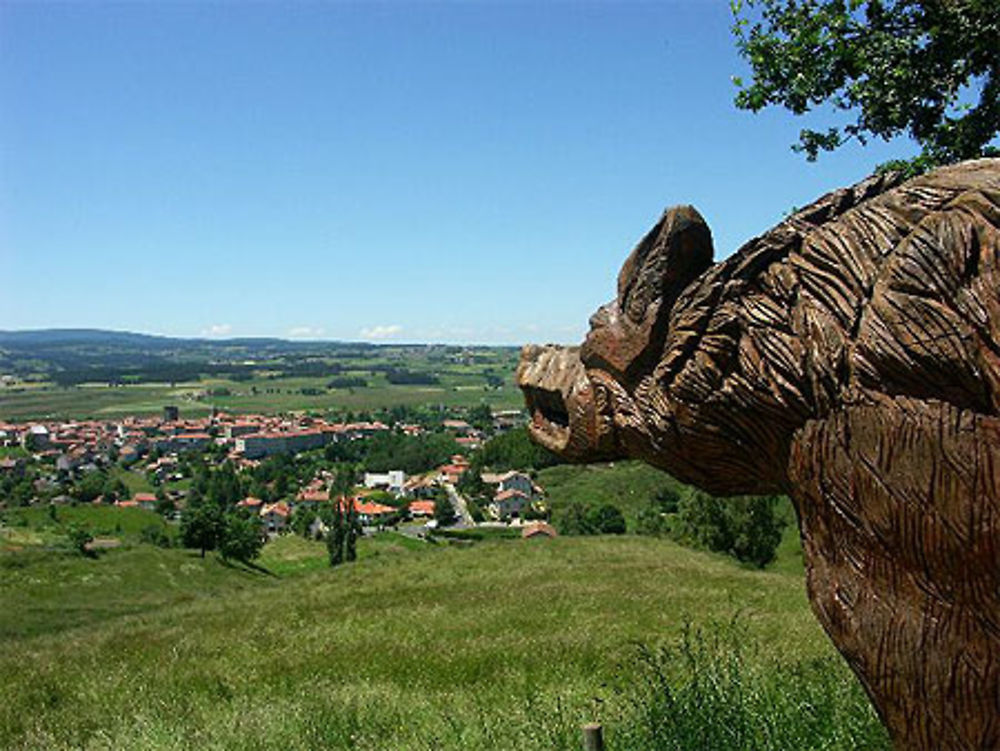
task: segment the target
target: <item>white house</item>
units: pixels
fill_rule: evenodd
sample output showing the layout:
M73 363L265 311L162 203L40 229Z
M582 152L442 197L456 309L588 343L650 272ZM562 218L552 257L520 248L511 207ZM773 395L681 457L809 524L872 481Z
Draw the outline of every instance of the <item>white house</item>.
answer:
M401 494L406 483L406 474L401 470L391 470L386 473L365 473L363 483L366 488L383 488L394 494Z

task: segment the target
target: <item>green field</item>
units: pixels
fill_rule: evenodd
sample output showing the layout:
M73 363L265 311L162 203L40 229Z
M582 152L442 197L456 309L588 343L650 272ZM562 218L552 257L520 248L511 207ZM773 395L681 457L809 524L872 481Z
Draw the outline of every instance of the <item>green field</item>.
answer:
M417 406L472 407L484 402L497 410L523 407L523 397L511 381L499 389L488 389L480 376L475 374L444 373L440 385L390 385L381 374L370 375L368 387L349 389L324 389L330 378L295 378L259 379L247 382L214 380L170 386L165 384L116 386L92 385L62 388L53 385L23 390L0 390L0 420L115 418L131 415L161 414L164 404L177 404L183 417L207 416L213 406L232 413L276 413L302 410L320 412L331 410L365 411L402 405ZM203 391L219 388L229 389L230 396L206 396ZM318 395L302 394L302 388L322 390Z
M519 408L524 402L512 379L519 355L515 347L483 347L473 348L391 345L375 348L328 343L310 344L305 351L294 343L259 343L248 348L224 342L173 342L174 351L148 350L139 345L118 342L114 334L106 334L101 342L0 349L0 373L6 368L21 375L12 385L0 386L0 420L112 418L130 414L157 414L165 404L178 404L185 416L203 416L214 406L231 412L346 411L369 411L401 405L414 406L472 407L484 402L495 408ZM389 383L387 369L436 379L437 383L415 384ZM367 385L348 388L328 387L337 378L361 378ZM210 369L221 362L241 369L242 380ZM67 355L76 366L72 380L60 380ZM184 376L168 375L176 365L185 365Z
M686 492L687 487L667 474L644 463L636 461L622 461L610 463L583 465L562 464L543 469L538 473L537 482L545 491L547 501L554 511L569 503L598 504L609 503L617 506L623 511L631 528L637 514L661 488L670 488L679 493Z
M885 739L856 684L809 613L801 575L744 569L724 559L682 548L668 541L630 536L432 545L390 535L362 540L360 561L334 569L325 565L323 545L289 537L267 545L259 569L225 565L210 554L203 559L188 551L129 544L92 560L57 552L42 554L27 550L0 552L0 601L18 606L3 609L0 678L6 700L0 704L0 747L8 749L578 749L580 722L603 721L610 750L649 748L650 677L671 666L648 667L659 645L678 644L686 624L711 634L739 612L740 642L745 646L740 707L760 696L767 707L748 714L750 736L796 738L820 718L832 728L830 740L807 746L741 744L732 748L886 748ZM775 736L769 716L783 712L788 735ZM699 659L699 641L685 653ZM712 664L710 659L701 674L714 676Z

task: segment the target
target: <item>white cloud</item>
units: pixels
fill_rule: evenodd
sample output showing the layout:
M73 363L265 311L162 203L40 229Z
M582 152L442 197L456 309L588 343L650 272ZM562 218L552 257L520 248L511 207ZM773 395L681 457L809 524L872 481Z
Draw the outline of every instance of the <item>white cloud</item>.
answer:
M320 327L298 326L288 330L288 336L292 338L300 338L313 339L321 337L325 332L324 328Z
M378 325L368 328L363 328L360 333L361 337L365 339L386 339L397 335L402 332L403 327L394 323L393 325Z
M226 322L221 324L212 324L207 329L203 329L201 333L202 336L213 337L224 337L229 335L232 331L232 326Z

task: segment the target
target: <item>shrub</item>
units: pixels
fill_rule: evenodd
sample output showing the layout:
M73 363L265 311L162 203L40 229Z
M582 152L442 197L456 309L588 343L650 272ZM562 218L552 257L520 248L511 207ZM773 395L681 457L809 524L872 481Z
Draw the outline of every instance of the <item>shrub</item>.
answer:
M624 534L626 530L626 523L622 511L617 507L611 504L603 504L596 507L588 509L587 514L588 521L597 534Z
M636 519L636 533L641 535L656 536L665 536L669 534L670 530L670 525L665 514L661 510L660 505L653 500L637 512Z
M74 524L69 526L67 532L67 536L72 547L79 553L84 556L92 556L92 552L87 547L93 539L93 535L85 528Z
M731 555L739 560L762 568L774 559L786 521L776 511L777 498L773 496L749 496L729 498L720 498L695 490L680 502L672 535L680 541Z
M560 509L554 519L554 524L561 535L573 535L622 534L626 531L626 524L624 516L619 508L611 504L603 504L596 506L579 503L569 503Z
M162 526L154 524L151 524L144 527L140 530L140 541L149 544L164 548L171 548L171 539Z

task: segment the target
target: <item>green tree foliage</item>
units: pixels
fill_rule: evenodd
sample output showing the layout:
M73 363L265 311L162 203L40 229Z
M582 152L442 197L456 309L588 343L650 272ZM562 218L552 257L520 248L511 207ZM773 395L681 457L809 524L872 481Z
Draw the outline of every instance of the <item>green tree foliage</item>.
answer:
M295 510L292 516L290 525L294 533L304 537L308 538L310 525L316 520L317 516L316 512L310 509L300 507Z
M483 403L469 409L467 413L466 419L469 424L481 431L492 431L493 427L493 420L492 411L488 404L484 403Z
M912 166L917 169L997 153L989 144L1000 130L1000 7L995 0L733 0L737 48L752 68L752 80L747 84L735 78L740 90L735 99L738 107L756 112L769 105L779 105L799 116L825 104L854 120L822 132L804 128L794 149L814 160L820 151L830 151L853 139L863 144L872 136L886 140L904 133L918 142L923 150Z
M219 552L225 560L236 560L247 564L258 557L264 543L259 520L237 513L226 514L224 528L219 544Z
M481 474L478 469L471 469L461 474L456 484L456 488L458 492L468 499L484 498L490 494L492 488L482 481Z
M369 472L384 472L399 468L408 474L418 474L447 462L453 454L462 450L452 437L441 433L427 433L415 436L393 431L380 431L367 440L341 441L326 446L324 455L327 461L361 464Z
M626 522L622 512L616 505L605 503L591 505L582 503L569 503L559 509L554 519L554 524L561 535L573 535L624 534L626 530Z
M445 495L440 495L435 499L434 506L434 518L438 523L439 526L446 526L451 524L456 520L456 516L454 508L449 498Z
M624 516L621 510L617 507L611 504L603 504L598 506L588 509L587 516L591 526L595 529L598 534L624 534L626 530L626 524Z
M526 427L521 427L499 434L488 441L470 458L470 464L474 470L488 467L495 471L503 471L513 469L540 469L560 463L559 457L530 440Z
M84 527L73 524L67 528L67 536L72 547L81 555L90 557L94 554L87 547L93 539L93 535Z
M102 494L108 481L107 475L102 471L92 471L87 473L76 483L72 492L72 496L78 501L82 503L90 503Z
M667 516L655 502L650 502L644 507L639 509L636 515L636 533L642 535L655 536L659 537L669 535L670 527Z
M752 496L745 500L732 548L733 555L739 560L751 563L761 568L774 560L786 522L776 514L777 499L773 496Z
M356 560L357 554L356 549L357 539L361 533L361 527L352 501L348 499L347 503L335 503L329 519L327 535L325 540L328 552L328 558L331 566L336 566L342 563Z
M559 509L555 515L553 521L556 528L560 534L572 536L597 534L591 525L586 506L580 503L569 503Z
M101 495L103 495L105 503L114 503L115 501L127 499L131 495L129 490L120 477L106 476L105 483Z
M678 540L730 555L741 561L763 568L774 559L786 522L777 512L778 499L773 496L752 496L729 498L720 498L695 490L682 500L679 506L673 533Z
M353 502L348 504L344 512L345 539L344 544L344 558L346 562L353 562L357 557L356 549L357 539L361 532L361 528Z
M216 549L223 537L226 526L226 520L222 509L216 504L202 500L189 500L188 506L182 514L180 526L180 533L183 546L187 548L199 549L203 558L207 551Z
M325 541L328 553L328 559L331 566L337 566L344 562L344 544L346 537L346 532L343 511L339 504L335 504Z

